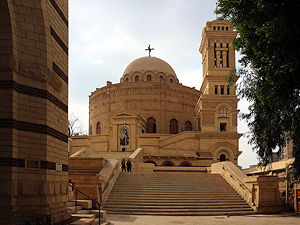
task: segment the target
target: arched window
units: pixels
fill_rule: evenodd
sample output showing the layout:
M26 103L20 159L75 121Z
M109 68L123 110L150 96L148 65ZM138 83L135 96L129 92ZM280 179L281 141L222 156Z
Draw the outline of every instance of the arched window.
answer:
M101 134L101 124L99 121L96 125L96 133L97 135Z
M187 167L193 166L190 162L186 161L185 161L181 163L180 162L180 166Z
M129 81L128 76L125 80L125 82L128 82Z
M159 77L160 82L165 82L165 78L162 76Z
M162 163L162 166L174 166L176 165L172 162L170 161L166 161Z
M185 124L185 131L192 131L192 123L190 121L186 121Z
M177 134L178 132L178 121L176 119L172 119L171 121L170 119L170 134Z
M152 117L151 117L147 119L147 128L146 132L149 133L156 133L156 120Z
M138 82L139 80L139 76L137 74L135 77L135 81Z
M151 81L152 80L152 76L151 75L147 75L147 81Z
M171 83L173 83L173 79L171 77L170 82Z
M151 160L148 160L143 163L151 163L155 165L156 167L157 165L157 163Z
M225 161L226 161L226 155L225 154L221 154L220 157L220 162Z
M221 118L228 118L229 116L229 110L225 107L221 107L218 112L218 117Z

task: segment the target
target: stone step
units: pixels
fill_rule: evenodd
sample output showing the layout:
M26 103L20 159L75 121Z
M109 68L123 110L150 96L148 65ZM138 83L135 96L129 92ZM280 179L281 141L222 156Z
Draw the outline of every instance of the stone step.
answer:
M111 197L125 197L123 196L132 197L137 197L141 196L148 197L171 197L171 198L178 197L201 197L231 197L240 196L236 193L219 193L221 194L216 193L204 194L206 193L200 194L202 193L171 193L158 193L138 192L126 193L128 192L120 193L114 193L116 192L110 194Z
M242 198L220 175L214 174L192 174L175 172L167 173L143 173L121 174L117 180L104 207L109 213L145 215L224 215L228 214L232 215L253 213L252 209Z
M162 205L163 204L180 204L178 205L185 204L203 204L201 203L208 204L223 204L221 203L230 204L234 204L238 203L243 204L241 203L248 205L246 202L242 202L240 198L238 199L217 199L219 200L213 199L193 199L195 198L187 199L186 198L180 199L165 199L167 198L161 199L129 199L131 200L125 199L119 199L115 198L117 199L110 199L106 201L106 204L138 204L136 203L143 204L147 204L149 203Z
M220 210L227 209L225 210L240 209L248 209L250 208L249 205L202 205L176 205L178 206L170 205L157 205L153 206L145 205L105 205L105 209L108 211L115 209L120 209L120 208L128 210L137 210L142 209L152 210L164 209L168 210L170 209L175 210L192 209L190 210L203 209Z
M95 219L96 218L95 214L91 213L72 213L72 217L83 218Z
M94 225L94 223L95 219L83 218L80 219L75 221L70 224L71 225Z
M75 213L75 212L80 210L83 208L80 206L76 206L78 207L72 206L68 207L68 209L72 212L70 213ZM77 211L76 209L77 208Z
M121 214L140 215L148 215L167 216L220 216L241 215L245 215L254 214L254 211L252 210L245 210L243 211L238 211L230 212L226 211L222 212L153 212L149 211L139 212L132 212L116 211L112 211L108 213L112 214Z
M240 201L236 202L209 202L211 203L203 202L195 202L197 203L192 202L188 202L184 203L180 202L181 203L175 202L167 202L169 203L163 202L164 203L160 202L107 202L105 205L105 207L112 207L121 205L126 207L137 206L143 207L144 206L175 206L173 207L180 206L214 206L218 207L227 206L239 206L243 207L245 206L249 207L249 205Z
M202 208L196 209L184 208L180 209L168 208L161 208L163 209L157 208L153 208L146 210L148 209L138 208L131 209L125 208L123 208L119 207L121 208L107 209L108 214L109 213L113 213L114 211L119 212L152 212L152 213L156 212L163 213L161 212L168 213L174 213L182 212L180 213L188 212L186 213L199 212L234 212L238 211L239 212L243 211L245 212L253 210L250 208L220 208L222 209L214 208Z
M163 188L165 189L157 188L139 188L135 187L131 189L119 189L113 188L112 190L116 193L132 193L130 192L137 193L137 192L144 193L187 193L197 193L201 194L201 193L206 194L225 193L223 194L236 193L233 189L228 189L230 188L217 190L215 189L200 189L196 188L190 189L172 188Z
M92 207L92 200L77 200L77 205L82 207L84 209L91 209ZM68 205L71 204L73 205L71 206L75 206L75 200L69 200Z

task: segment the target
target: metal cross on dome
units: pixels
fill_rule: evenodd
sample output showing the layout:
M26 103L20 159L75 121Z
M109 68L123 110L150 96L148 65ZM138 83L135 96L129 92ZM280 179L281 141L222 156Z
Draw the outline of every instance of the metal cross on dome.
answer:
M151 48L150 45L150 43L147 49L145 49L145 51L149 51L149 58L151 55L150 54L152 50L153 52L154 48Z

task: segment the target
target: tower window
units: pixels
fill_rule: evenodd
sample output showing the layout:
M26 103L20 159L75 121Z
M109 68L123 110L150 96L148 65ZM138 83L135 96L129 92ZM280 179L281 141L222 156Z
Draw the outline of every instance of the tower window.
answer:
M222 30L224 30L224 27L222 27Z
M230 95L230 88L231 87L227 86L227 95Z
M225 86L221 85L221 94L224 95L224 87Z
M152 80L152 76L151 75L147 75L147 81L151 81Z
M228 118L229 116L229 110L225 107L221 107L218 112L218 117L221 118Z
M218 85L215 85L215 93L217 96L218 92Z
M226 132L227 130L227 123L220 123L220 131L222 132Z
M170 82L171 83L173 83L173 79L171 77Z
M137 76L139 75L135 76L135 81L138 82L139 80L139 76Z
M213 30L216 30L216 27L214 25Z
M129 81L128 76L125 80L125 82L128 82Z
M220 30L220 26L218 26L218 30Z
M99 121L96 125L96 134L99 134L97 135L101 134L101 124Z
M226 27L226 31L228 31L228 27Z

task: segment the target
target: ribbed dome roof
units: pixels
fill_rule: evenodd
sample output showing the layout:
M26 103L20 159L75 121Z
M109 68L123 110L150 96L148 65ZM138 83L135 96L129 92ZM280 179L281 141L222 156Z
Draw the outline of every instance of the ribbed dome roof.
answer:
M154 57L141 57L131 62L126 68L121 79L121 82L125 80L125 77L130 79L128 80L130 81L134 81L132 77L133 75L135 76L140 74L141 78L147 76L147 74L151 74L152 76L152 81L158 81L163 75L164 79L172 80L175 83L179 83L175 72L171 66L166 62L158 58Z

